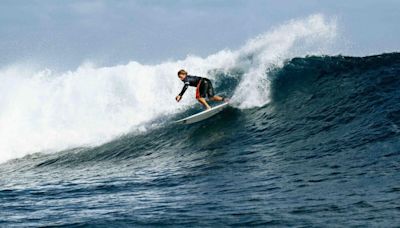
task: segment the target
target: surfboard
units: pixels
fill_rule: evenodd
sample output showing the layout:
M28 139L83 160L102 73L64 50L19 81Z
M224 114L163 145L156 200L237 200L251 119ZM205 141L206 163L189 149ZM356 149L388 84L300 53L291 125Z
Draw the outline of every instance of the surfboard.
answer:
M185 118L175 121L175 123L182 124L190 124L198 122L209 118L219 113L220 112L230 104L228 103L224 103L217 106L210 108L212 109L206 110L201 112Z

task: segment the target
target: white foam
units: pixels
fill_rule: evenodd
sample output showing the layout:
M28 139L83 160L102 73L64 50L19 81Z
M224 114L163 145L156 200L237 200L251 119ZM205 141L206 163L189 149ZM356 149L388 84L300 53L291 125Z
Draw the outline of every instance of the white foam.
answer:
M320 14L314 15L302 20L293 20L281 26L250 41L238 51L238 56L252 56L252 62L247 64L248 68L245 73L243 79L237 88L232 99L240 108L248 108L265 105L269 102L269 89L270 83L267 76L268 69L282 66L285 60L295 57L299 57L311 54L328 54L328 49L336 36L336 23L335 19L328 21ZM239 65L245 65L245 63L236 63ZM246 58L244 61L248 61Z
M314 15L304 19L291 21L250 41L237 51L224 50L204 58L189 56L183 60L174 62L170 61L157 65L144 65L136 62L110 67L97 67L86 63L74 71L55 73L49 70L33 71L21 66L13 66L0 70L0 152L0 162L35 152L56 151L72 147L96 145L106 142L122 134L135 130L136 127L161 115L177 113L195 103L193 91L187 91L182 101L178 104L174 99L183 85L176 76L177 71L183 68L196 75L201 75L213 78L206 73L213 69L218 69L228 72L233 68L241 68L246 72L232 98L233 103L240 108L249 108L266 104L269 100L269 81L266 73L268 68L281 65L285 59L312 53L324 53L323 48L336 36L336 24L334 20L327 20L321 15Z

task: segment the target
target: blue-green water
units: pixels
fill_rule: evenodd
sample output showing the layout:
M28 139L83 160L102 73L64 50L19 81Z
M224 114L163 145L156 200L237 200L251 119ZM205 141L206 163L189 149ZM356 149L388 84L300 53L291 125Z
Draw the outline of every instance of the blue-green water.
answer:
M0 226L99 226L110 227L151 225L194 226L215 226L234 225L243 226L262 225L316 227L335 226L367 226L394 227L400 225L400 54L394 53L367 57L313 56L288 60L283 67L268 70L271 83L270 102L262 107L246 109L228 108L215 118L188 126L169 124L173 120L198 111L198 106L173 116L157 119L158 126L142 133L132 133L98 147L80 148L48 154L34 154L0 164ZM227 77L221 72L216 77L221 81L216 89L228 95L232 93L241 77L241 72L238 68L236 77Z

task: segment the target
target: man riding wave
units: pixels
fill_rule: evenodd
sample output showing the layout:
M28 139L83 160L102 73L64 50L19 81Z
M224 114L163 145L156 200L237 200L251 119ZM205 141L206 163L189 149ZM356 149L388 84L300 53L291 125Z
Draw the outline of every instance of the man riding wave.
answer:
M211 108L207 102L205 98L208 98L209 100L216 101L225 101L226 99L220 96L214 95L214 89L210 80L206 78L202 77L189 75L186 71L182 69L182 70L178 71L178 76L180 79L184 84L184 85L181 91L177 97L176 95L176 101L179 102L182 98L183 95L189 86L196 87L196 98L206 109L210 109Z

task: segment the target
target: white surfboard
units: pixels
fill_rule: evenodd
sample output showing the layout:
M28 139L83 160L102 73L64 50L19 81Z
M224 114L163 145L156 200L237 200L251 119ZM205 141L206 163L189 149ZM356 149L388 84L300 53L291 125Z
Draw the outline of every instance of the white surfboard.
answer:
M224 103L207 110L203 111L199 113L193 115L180 120L175 121L175 123L184 124L190 124L198 122L204 120L213 116L220 112L230 104L228 103Z

